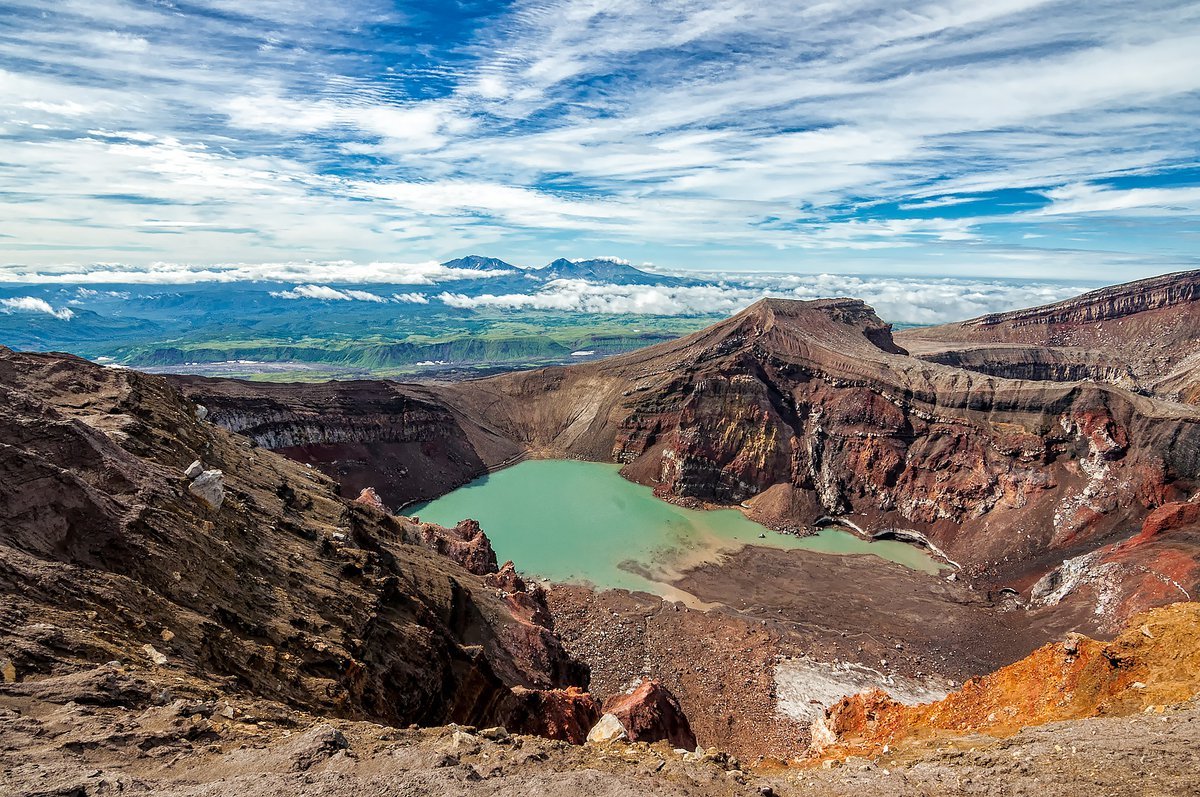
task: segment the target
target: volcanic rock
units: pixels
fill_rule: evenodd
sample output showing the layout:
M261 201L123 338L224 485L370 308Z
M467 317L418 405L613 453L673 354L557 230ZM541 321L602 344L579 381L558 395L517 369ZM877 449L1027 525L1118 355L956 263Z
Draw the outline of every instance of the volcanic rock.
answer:
M356 502L376 509L382 511L387 511L386 507L373 487L366 487L361 491L356 499Z
M511 560L505 562L497 572L486 575L484 580L487 585L496 589L509 606L514 615L530 623L548 628L553 628L553 620L547 602L545 589L538 584L529 584L516 572L514 564Z
M435 524L423 523L416 526L416 530L424 544L461 565L470 572L480 576L497 572L497 557L489 541L477 521L465 519L452 528L441 527Z
M517 687L513 689L513 699L510 703L510 715L503 725L511 731L536 735L568 742L572 744L583 744L589 737L589 732L600 718L601 704L594 696L578 688L570 687L563 689L541 690L529 690Z
M1152 610L1131 619L1125 630L1109 644L1081 637L1044 646L1026 658L983 677L972 679L941 701L914 706L900 704L879 690L842 699L814 723L813 750L824 757L874 756L886 745L892 747L913 739L977 733L1006 737L1025 727L1064 720L1098 716L1123 716L1143 711L1148 707L1184 702L1200 694L1200 645L1196 645L1195 630L1200 621L1200 603L1182 602Z
M212 510L219 510L224 502L225 489L224 484L224 476L222 471L213 469L204 471L194 478L188 488L190 492L209 506Z
M606 717L613 716L625 730L631 741L653 742L667 740L673 747L691 750L696 747L696 739L677 699L663 684L652 680L643 680L635 687L621 694L612 696L605 701L603 709Z
M611 742L628 740L629 736L625 728L617 717L610 713L605 713L587 734L586 742L602 744Z

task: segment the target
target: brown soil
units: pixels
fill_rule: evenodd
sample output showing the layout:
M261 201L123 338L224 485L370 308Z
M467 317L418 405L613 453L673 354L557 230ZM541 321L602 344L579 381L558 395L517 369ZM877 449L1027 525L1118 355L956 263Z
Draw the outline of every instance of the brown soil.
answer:
M1076 720L1027 729L1005 740L970 736L872 758L851 758L831 769L755 769L722 755L679 755L663 743L576 747L543 739L454 726L425 729L397 729L360 722L327 720L254 698L224 695L205 684L144 669L107 665L96 670L19 685L0 685L0 793L17 797L85 797L116 794L164 797L361 797L365 795L494 796L661 795L665 797L836 797L941 795L1071 797L1178 797L1196 793L1200 768L1200 707L1194 704L1126 718Z

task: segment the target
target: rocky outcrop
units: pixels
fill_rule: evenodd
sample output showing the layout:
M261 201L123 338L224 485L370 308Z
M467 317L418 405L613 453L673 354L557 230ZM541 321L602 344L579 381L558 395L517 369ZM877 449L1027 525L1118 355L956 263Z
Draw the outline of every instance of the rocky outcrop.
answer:
M464 519L451 529L428 523L420 523L411 527L422 543L444 556L458 563L470 572L481 576L497 572L497 557L489 541L476 520Z
M510 730L564 741L574 744L583 744L588 738L588 733L600 718L600 702L588 693L576 688L556 690L528 690L519 688L514 690L514 699L509 710L511 714L506 725Z
M505 600L514 615L529 623L548 628L553 628L553 620L547 604L546 591L540 584L526 582L516 571L514 564L511 560L504 563L497 572L489 574L483 579L487 585L496 589L501 598Z
M609 697L605 702L603 708L605 715L614 717L627 734L631 741L654 742L666 740L674 747L689 750L696 749L696 738L677 699L663 684L652 680L644 680L623 693Z
M849 755L873 756L890 747L913 742L979 733L1007 737L1026 727L1065 720L1099 716L1124 716L1157 707L1185 702L1200 694L1200 648L1195 641L1195 629L1200 620L1200 603L1177 603L1136 616L1116 639L1106 644L1074 634L1062 643L1049 644L1024 659L988 675L966 681L962 689L937 702L914 706L902 705L879 691L848 697L826 710L813 728L814 752L823 758L843 758Z
M16 354L0 348L0 589L4 607L0 617L6 680L29 681L110 661L131 662L220 688L229 687L325 715L364 718L392 724L456 722L489 725L512 720L521 705L512 687L534 690L586 685L587 669L570 658L551 631L515 614L492 587L449 557L456 556L478 573L496 571L494 553L474 523L443 531L339 498L332 479L195 417L195 406L162 378L98 366L64 355ZM178 478L197 459L208 468L186 482ZM196 496L194 487L208 476L210 484Z
M373 508L380 511L387 511L386 508L378 494L373 487L365 487L359 494L355 500L356 502Z

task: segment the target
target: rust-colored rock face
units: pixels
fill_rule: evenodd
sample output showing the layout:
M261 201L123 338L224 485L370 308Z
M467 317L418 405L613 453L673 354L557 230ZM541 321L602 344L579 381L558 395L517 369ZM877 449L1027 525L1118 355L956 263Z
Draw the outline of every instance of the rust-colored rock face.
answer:
M614 715L625 729L630 740L650 743L667 740L676 748L694 750L697 745L695 736L677 699L664 685L652 680L643 680L635 687L624 693L612 696L604 702L603 713Z
M1158 608L1133 618L1127 627L1113 642L1103 643L1072 634L1064 642L1047 645L1022 660L983 677L972 679L941 701L917 706L904 706L878 691L846 698L827 710L814 726L814 753L821 758L843 758L850 755L875 756L887 746L979 733L1006 737L1025 727L1064 720L1098 716L1124 716L1155 706L1183 703L1200 694L1200 650L1195 633L1200 624L1200 603L1186 602Z
M415 526L416 532L424 543L434 550L463 566L466 570L477 575L484 575L497 572L497 559L489 541L476 520L464 519L451 529L428 523L422 523Z
M508 725L510 731L538 735L575 744L584 744L589 731L601 716L600 702L590 694L577 688L549 690L527 690L518 688L513 690L515 699Z
M494 554L475 523L441 530L339 498L330 478L197 418L196 407L161 377L104 368L64 355L16 354L0 347L0 587L3 592L3 679L31 679L114 660L164 668L311 711L399 724L457 721L488 726L514 716L511 687L552 688L586 685L587 670L568 656L550 630L533 625L475 573L496 571ZM196 460L222 473L223 500L216 506L191 495L186 472Z

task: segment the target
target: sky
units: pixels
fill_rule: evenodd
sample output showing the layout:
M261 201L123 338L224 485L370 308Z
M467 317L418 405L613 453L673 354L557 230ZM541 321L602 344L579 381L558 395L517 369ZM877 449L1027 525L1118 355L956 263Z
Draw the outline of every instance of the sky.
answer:
M576 0L383 2L379 0L0 0L0 280L111 272L169 276L230 264L252 276L265 264L302 264L310 283L375 282L379 262L395 273L475 252L535 266L557 257L616 256L657 268L1117 282L1200 265L1200 3L1002 0L788 2Z

